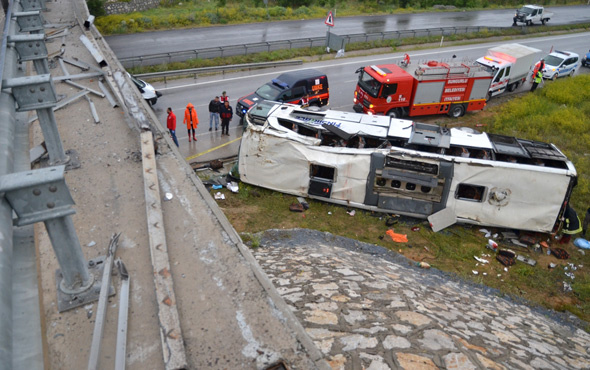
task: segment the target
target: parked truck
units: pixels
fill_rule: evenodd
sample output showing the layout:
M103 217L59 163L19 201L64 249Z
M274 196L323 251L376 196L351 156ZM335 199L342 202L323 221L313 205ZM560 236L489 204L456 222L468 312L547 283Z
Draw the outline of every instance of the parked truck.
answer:
M543 6L533 5L525 5L517 10L513 19L513 26L516 26L518 23L522 23L530 27L533 23L540 23L544 25L548 22L553 15L553 13L544 11Z
M541 50L516 43L512 44L506 44L488 49L486 56L477 59L477 63L488 69L494 76L489 91L487 99L500 94L507 90L511 92L525 82L532 65L541 57Z
M447 114L452 117L460 117L467 111L474 111L483 109L486 104L486 98L492 78L492 73L489 68L485 68L481 65L473 62L469 63L428 61L403 68L396 64L374 65L364 67L357 70L359 74L358 82L354 94L354 110L359 113L387 115L395 117Z

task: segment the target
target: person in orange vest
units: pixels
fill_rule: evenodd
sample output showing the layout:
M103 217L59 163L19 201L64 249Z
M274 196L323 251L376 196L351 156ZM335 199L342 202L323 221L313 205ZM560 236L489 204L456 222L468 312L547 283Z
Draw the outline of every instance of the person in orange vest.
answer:
M537 75L538 70L539 71L543 72L545 66L544 59L541 59L537 64L536 62L534 69L533 68L532 80L534 80Z
M185 110L183 123L187 124L188 136L188 141L191 142L191 129L192 131L193 139L196 143L197 140L196 135L196 130L198 123L198 118L196 110L193 104L188 103Z

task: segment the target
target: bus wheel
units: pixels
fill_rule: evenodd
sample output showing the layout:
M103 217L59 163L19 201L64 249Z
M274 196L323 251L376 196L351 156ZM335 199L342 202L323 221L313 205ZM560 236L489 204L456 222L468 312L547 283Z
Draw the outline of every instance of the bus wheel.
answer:
M464 115L465 111L465 109L463 105L457 104L458 105L453 105L449 110L448 114L449 116L454 118L458 118Z

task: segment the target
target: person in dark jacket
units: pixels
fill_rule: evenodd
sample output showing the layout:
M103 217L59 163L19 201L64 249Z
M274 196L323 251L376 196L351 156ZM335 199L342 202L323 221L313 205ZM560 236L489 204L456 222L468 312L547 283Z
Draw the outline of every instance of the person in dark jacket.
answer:
M222 105L220 111L221 123L222 131L222 135L225 135L224 134L229 136L229 123L231 120L233 116L233 112L232 108L229 104L229 101L225 101L224 105Z
M566 244L571 240L571 236L576 234L582 231L582 226L579 218L577 214L573 208L568 204L564 213L564 222L562 230L563 235L560 240L560 244Z
M220 115L219 117L221 102L220 104L219 97L217 96L212 100L211 100L209 104L210 122L210 126L209 131L212 131L213 123L214 120L215 122L215 129L217 132L218 128Z

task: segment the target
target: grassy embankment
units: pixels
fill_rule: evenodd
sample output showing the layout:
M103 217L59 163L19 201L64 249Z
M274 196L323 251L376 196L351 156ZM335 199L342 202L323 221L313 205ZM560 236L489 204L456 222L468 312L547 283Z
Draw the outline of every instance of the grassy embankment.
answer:
M163 0L160 7L141 12L104 16L99 16L95 22L103 35L140 32L178 28L206 27L214 25L237 24L285 20L320 19L326 16L328 10L333 10L336 17L360 15L376 15L430 11L446 11L434 6L441 2L430 0L386 0L380 1L358 0L270 0L267 9L261 0L223 0L211 1L199 0L177 1ZM445 5L456 5L454 11L464 9L470 10L508 8L512 9L522 6L521 0L446 0ZM586 4L579 0L564 0L562 1L545 1L545 6L559 5ZM93 0L88 2L91 8L100 6L101 0ZM92 14L103 15L95 10Z
M247 185L242 183L238 195L225 191L227 199L219 203L236 229L244 235L244 239L256 243L253 233L274 228L311 228L379 245L403 254L415 261L425 261L437 268L497 289L504 294L516 296L558 311L569 311L590 323L590 250L584 256L572 243L564 247L570 254L570 260L559 260L554 257L527 251L511 246L519 253L537 260L538 264L534 267L518 262L506 271L485 246L487 239L474 227L456 225L438 233L433 233L423 220L401 218L393 228L396 232L408 235L409 243L394 243L387 238L380 239L388 229L380 215L357 210L354 217L348 216L346 208L315 201L310 202L310 209L303 213L291 213L288 208L291 203L296 202L295 197ZM487 132L511 135L554 143L574 162L580 178L571 202L582 218L589 205L590 181L590 75L586 74L571 78L563 78L555 82L545 82L545 86L533 94L529 93L481 113L467 114L458 125L474 127L474 121L485 126ZM476 266L477 262L473 257L489 253L490 264ZM572 286L572 291L564 293L564 282ZM550 262L559 265L553 269L547 268ZM539 235L540 240L547 240L550 235ZM574 273L575 279L565 276L569 271ZM419 226L421 230L414 232L410 230L415 226ZM539 201L543 201L543 194L539 194ZM573 272L570 263L578 269Z

